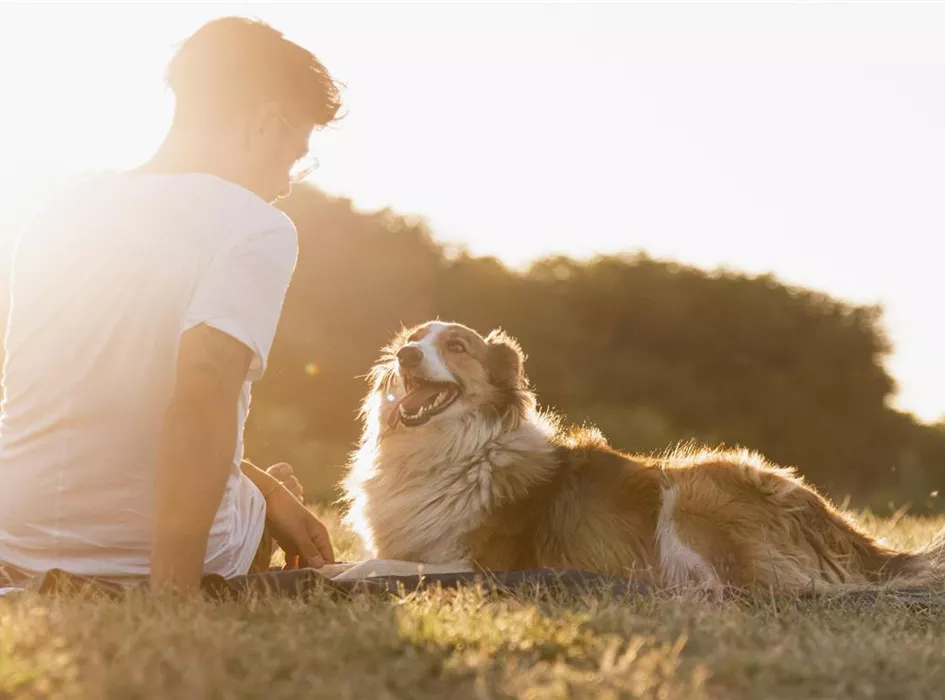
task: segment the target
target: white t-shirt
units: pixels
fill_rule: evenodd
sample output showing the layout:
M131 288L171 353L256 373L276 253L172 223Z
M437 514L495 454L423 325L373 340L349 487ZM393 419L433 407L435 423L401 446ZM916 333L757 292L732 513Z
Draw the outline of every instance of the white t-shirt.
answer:
M71 188L24 230L14 257L0 424L0 561L32 574L57 567L73 573L116 577L148 575L152 537L155 466L163 417L173 389L180 335L202 322L230 334L253 350L254 358L239 403L239 428L231 472L210 533L204 571L229 576L247 573L261 538L265 516L263 495L241 471L243 429L249 411L251 382L262 377L297 255L297 231L286 215L243 187L207 174L109 175Z

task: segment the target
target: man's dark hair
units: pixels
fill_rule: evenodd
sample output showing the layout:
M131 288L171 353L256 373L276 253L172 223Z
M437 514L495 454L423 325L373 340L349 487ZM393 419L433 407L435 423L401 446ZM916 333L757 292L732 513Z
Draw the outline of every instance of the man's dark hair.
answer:
M290 113L285 116L324 126L336 119L341 105L339 86L326 69L312 53L285 38L283 34L262 21L240 17L225 17L208 22L180 44L166 71L166 82L175 95L177 117L184 120L221 118L242 109L250 109L269 100L281 105Z

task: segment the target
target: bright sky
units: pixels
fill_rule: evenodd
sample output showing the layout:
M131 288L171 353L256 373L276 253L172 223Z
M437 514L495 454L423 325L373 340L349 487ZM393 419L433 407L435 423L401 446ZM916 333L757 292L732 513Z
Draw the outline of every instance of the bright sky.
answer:
M409 4L0 6L0 84L4 90L3 129L0 135L0 219L13 220L31 205L23 193L41 176L93 167L122 167L143 161L161 140L173 106L160 81L174 44L212 17L236 13L261 17L310 49L346 84L347 119L315 140L322 167L311 179L327 191L352 197L363 209L382 207L425 215L441 240L466 242L475 253L494 254L515 265L551 251L577 255L636 249L706 267L724 266L753 273L772 271L782 280L813 287L853 301L884 304L887 330L897 347L889 368L902 387L897 404L930 421L945 417L945 326L934 311L945 296L941 241L945 225L945 4L894 2L885 3L677 4Z

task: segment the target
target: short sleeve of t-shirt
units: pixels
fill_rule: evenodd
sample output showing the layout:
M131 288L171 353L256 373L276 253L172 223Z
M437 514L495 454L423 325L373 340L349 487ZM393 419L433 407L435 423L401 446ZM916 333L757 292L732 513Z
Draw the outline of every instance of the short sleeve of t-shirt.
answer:
M254 381L263 376L288 287L296 264L298 246L295 228L287 226L260 233L217 251L211 259L208 267L198 281L184 320L182 332L201 324L205 324L230 335L250 348L254 355L250 367L248 379Z

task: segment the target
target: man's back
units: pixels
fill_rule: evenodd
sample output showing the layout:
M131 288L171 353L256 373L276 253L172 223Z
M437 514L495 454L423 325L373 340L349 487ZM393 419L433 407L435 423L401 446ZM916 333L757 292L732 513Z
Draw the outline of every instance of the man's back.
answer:
M31 572L58 566L77 573L108 575L147 575L152 541L154 476L162 420L173 390L180 334L201 322L233 335L255 351L248 380L261 376L281 307L281 298L295 262L296 236L290 220L248 190L207 174L109 176L74 188L38 218L20 240L14 261L0 434L0 561ZM265 508L261 495L238 470L243 448L239 442L225 493L211 530L205 569L230 576L246 570L262 530ZM256 293L253 285L240 286L241 277L266 277L261 289L275 289L273 294ZM240 401L240 434L249 408L249 380Z

